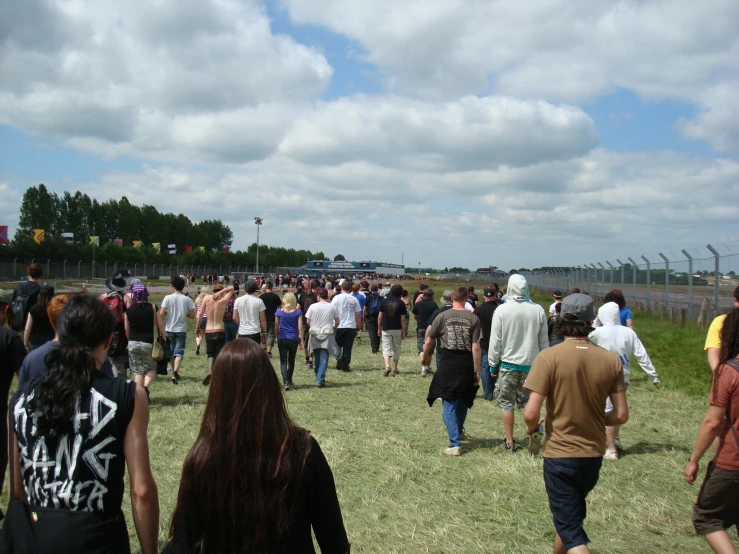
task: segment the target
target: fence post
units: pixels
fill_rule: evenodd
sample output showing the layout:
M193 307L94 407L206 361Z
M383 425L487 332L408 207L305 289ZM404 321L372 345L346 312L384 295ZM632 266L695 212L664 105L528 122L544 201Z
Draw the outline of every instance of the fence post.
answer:
M134 276L136 276L137 272L137 265L139 264L135 263L134 266Z
M590 264L593 270L592 277L592 285L589 284L589 292L592 297L594 295L594 291L596 287L597 273L597 268L595 264Z
M65 259L63 263L63 278L67 277L66 276L66 268L67 260Z
M143 272L144 275L147 275L147 270L146 272L147 264L148 263L144 263Z
M625 267L623 262L619 259L617 259L617 261L620 267L621 277L621 288L623 293L623 290L625 282L624 280L625 274Z
M688 302L689 302L687 314L688 318L692 320L693 312L693 257L683 248L682 252L688 259L689 266L688 275Z
M50 264L51 258L50 258L46 260L48 261L47 262L46 266L47 266L46 270L46 274L48 278L51 278L50 269Z
M647 306L648 312L652 312L651 295L651 264L650 260L646 257L642 255L642 259L646 262L647 266L647 274L646 278L647 292Z
M630 257L626 259L628 259L632 265L633 282L632 283L632 296L634 299L635 302L636 300L636 290L637 272L638 268L637 267L637 263L633 260L634 259Z
M17 267L16 269L17 261L18 257L15 257L13 263L13 277L14 279L17 274Z
M719 309L719 283L720 279L719 260L719 253L709 244L707 247L715 257L715 264L714 277L715 281L714 286L714 312L717 313Z
M659 255L665 262L665 294L666 298L664 304L668 307L670 306L669 289L669 260L663 253L659 253Z
M613 289L614 273L614 268L613 264L609 261L606 262L610 268L610 287L611 291Z
M604 285L605 281L604 275L605 269L605 268L601 262L598 262L598 265L601 269L601 287ZM596 272L596 277L597 275L597 270Z
M82 260L79 260L78 265L78 279L81 279L81 266Z

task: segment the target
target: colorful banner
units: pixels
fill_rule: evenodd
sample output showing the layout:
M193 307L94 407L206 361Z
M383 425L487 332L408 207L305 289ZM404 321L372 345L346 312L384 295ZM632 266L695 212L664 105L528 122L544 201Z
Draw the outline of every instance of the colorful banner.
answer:
M120 246L123 246L123 240L121 238L117 238L113 240L114 243Z
M171 249L176 249L176 244L169 244L167 245L168 249L173 250Z
M160 243L152 243L151 247L152 246L158 253L162 252L160 250Z
M223 252L228 253L230 252L230 248L228 247L224 247L223 250Z
M94 246L99 246L100 242L99 241L100 236L90 236L90 244Z
M204 246L200 246L196 249L201 252L205 252L205 248Z
M141 240L133 240L132 243L134 248L137 248L141 246L142 242Z
M212 251L214 252L218 252L219 250L219 248L217 247L212 247Z
M34 240L37 244L39 244L44 241L45 234L45 230L43 229L33 229L34 237L33 236Z
M176 254L176 249L172 248L173 249L169 249L168 252L171 256L172 255Z
M190 245L185 245L184 251L185 253L189 253L192 252L192 246Z
M4 245L7 244L8 240L8 226L0 226L0 245Z

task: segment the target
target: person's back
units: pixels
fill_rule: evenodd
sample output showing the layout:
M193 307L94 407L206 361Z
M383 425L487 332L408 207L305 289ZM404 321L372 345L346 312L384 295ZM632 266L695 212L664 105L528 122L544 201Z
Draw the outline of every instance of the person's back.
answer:
M30 309L36 304L41 288L37 281L43 274L43 267L39 264L35 264L28 265L27 272L27 280L16 286L13 292L12 299L14 317L10 323L10 327L17 332L22 333L24 329Z
M54 339L54 331L51 325L47 312L47 306L37 302L29 311L33 324L30 340L30 344L32 348L36 348Z
M542 307L533 303L514 286L517 283L509 281L509 288L507 296L507 301L496 309L494 315L491 336L491 351L496 350L497 357L495 364L502 360L508 363L526 366L530 366L539 351L548 347L548 340L547 317Z
M247 294L238 298L235 303L234 307L238 315L240 324L239 329L239 335L253 335L261 333L260 312L266 311L266 307L261 299L255 296L247 291Z

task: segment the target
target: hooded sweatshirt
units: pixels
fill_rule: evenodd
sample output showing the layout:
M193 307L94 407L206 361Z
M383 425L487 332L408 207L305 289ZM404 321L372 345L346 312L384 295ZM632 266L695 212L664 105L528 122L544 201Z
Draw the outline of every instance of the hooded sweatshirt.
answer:
M500 363L502 369L528 372L537 354L549 345L548 336L547 317L543 308L530 300L528 285L524 276L513 274L509 279L505 303L499 306L493 314L488 358L491 369Z
M636 334L632 329L621 325L619 307L615 302L610 302L603 305L598 311L598 318L603 325L592 332L589 337L592 342L618 355L622 361L625 383L630 384L630 369L629 365L630 355L634 356L641 367L651 378L653 382L659 382L659 377L643 345Z

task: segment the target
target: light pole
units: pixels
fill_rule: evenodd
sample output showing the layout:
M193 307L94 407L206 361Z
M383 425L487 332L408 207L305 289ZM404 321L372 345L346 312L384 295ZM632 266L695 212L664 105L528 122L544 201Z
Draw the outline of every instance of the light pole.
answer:
M256 264L256 273L258 276L259 272L258 270L259 268L259 231L260 227L263 223L263 219L260 217L256 217L255 216L254 221L257 226L257 241Z

